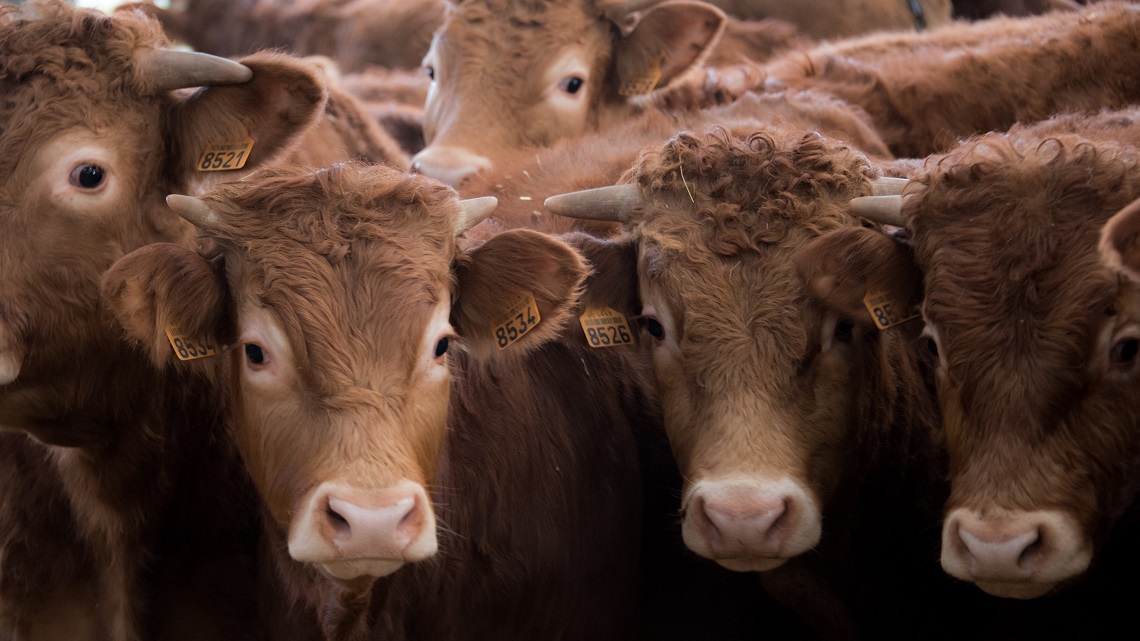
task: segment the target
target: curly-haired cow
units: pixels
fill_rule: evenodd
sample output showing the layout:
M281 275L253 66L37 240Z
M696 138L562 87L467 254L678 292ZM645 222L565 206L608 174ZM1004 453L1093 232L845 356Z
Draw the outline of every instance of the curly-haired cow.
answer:
M327 95L309 68L270 57L250 57L245 64L170 49L157 24L140 16L74 9L60 0L0 5L0 297L0 629L18 639L71 639L230 638L254 634L246 625L254 613L252 540L256 524L243 497L254 497L240 476L217 477L211 470L239 465L236 452L222 437L218 409L195 400L202 387L173 370L155 371L143 355L123 342L99 303L99 277L118 257L155 240L194 245L192 227L173 217L162 199L170 191L192 191L241 171L201 172L203 165L260 166L282 155L319 116Z

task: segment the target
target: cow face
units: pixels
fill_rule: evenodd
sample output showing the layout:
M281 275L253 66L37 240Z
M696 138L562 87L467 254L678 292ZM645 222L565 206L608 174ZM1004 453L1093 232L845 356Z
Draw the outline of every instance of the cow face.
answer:
M1113 143L1097 145L1072 135L1059 133L1055 138L1015 140L991 134L927 165L930 171L917 177L902 199L901 214L914 244L914 262L883 263L884 252L864 251L862 270L893 274L896 281L923 280L924 349L938 355L937 383L950 466L951 492L943 525L942 566L947 572L1002 597L1035 598L1084 573L1134 494L1136 466L1140 456L1140 411L1135 400L1140 339L1140 299L1135 286L1102 264L1097 247L1101 224L1136 192L1134 151Z
M719 36L725 19L718 9L697 2L673 2L632 16L622 7L594 1L497 0L457 2L450 10L443 27L436 34L424 63L432 82L425 106L424 129L426 147L413 158L413 169L459 187L465 178L493 166L493 150L540 147L621 121L635 113L633 98L669 84L702 58ZM623 31L620 23L639 19L632 31Z
M324 100L323 90L310 71L251 58L246 65L205 56L164 51L165 40L155 23L132 13L110 17L94 11L78 11L56 1L0 7L0 88L5 98L0 109L0 219L5 227L0 246L0 384L50 384L75 367L78 351L105 352L116 340L98 313L98 284L101 274L122 254L151 241L190 242L190 226L172 219L162 199L171 189L190 190L217 175L233 176L234 172L200 173L196 164L212 144L255 141L245 167L250 169L274 156L317 116ZM192 91L173 88L212 85Z
M637 244L644 344L650 345L669 439L685 482L682 500L684 541L690 549L735 571L768 571L815 547L821 536L821 517L843 481L858 474L845 453L861 437L851 429L868 340L875 340L845 316L832 313L806 295L793 270L794 251L823 230L855 222L844 213L843 195L870 191L870 170L863 155L821 137L773 128L773 132L740 137L720 131L701 138L681 133L658 151L644 152L634 171L640 203L628 212L627 224ZM554 200L546 202L553 212L562 213Z
M555 335L586 273L583 261L568 246L531 231L504 233L468 253L458 250L454 236L461 208L450 189L425 178L411 178L387 168L343 165L315 173L299 169L269 170L190 202L205 212L194 218L218 249L207 258L170 245L155 245L126 256L109 274L104 285L105 298L130 335L145 343L158 362L172 361L173 353L163 328L174 324L197 345L213 341L221 352L208 366L226 396L233 435L270 516L286 539L292 559L317 566L334 579L347 581L388 575L405 563L422 560L436 552L435 518L428 489L437 479L444 442L451 375L447 353L461 347L478 357L518 354ZM504 351L499 336L519 331L532 326ZM520 321L509 311L521 301Z

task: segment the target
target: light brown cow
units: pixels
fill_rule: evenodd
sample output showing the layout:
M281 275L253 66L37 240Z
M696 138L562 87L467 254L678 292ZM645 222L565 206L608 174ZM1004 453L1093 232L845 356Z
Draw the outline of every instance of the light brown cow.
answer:
M210 471L237 458L221 437L217 409L195 402L195 385L173 371L155 372L143 356L123 342L98 303L100 275L124 253L156 240L193 245L192 228L172 217L162 198L171 191L192 191L238 171L200 172L200 166L244 162L248 170L281 156L317 118L327 98L317 77L304 65L290 65L271 57L250 57L245 64L171 50L157 23L135 15L110 16L48 0L0 6L0 217L0 581L0 626L19 639L147 640L162 634L181 639L174 620L195 622L180 632L201 638L245 636L250 630L225 623L230 614L247 621L253 612L248 541L256 532L241 502L241 479L216 479ZM221 584L195 592L213 571ZM177 395L151 393L158 389L182 389Z
M684 541L694 552L733 570L757 572L772 595L793 605L823 638L905 638L916 635L937 607L951 607L944 592L951 588L935 564L941 469L930 357L907 348L919 331L912 325L881 333L869 328L870 318L833 314L806 294L791 261L799 249L826 230L860 225L847 210L846 197L870 194L878 171L857 150L793 126L772 123L754 132L679 134L664 145L644 151L609 204L580 203L582 215L597 216L623 209L630 240L624 251L636 252L637 274L630 286L641 291L643 339L651 348L669 438L685 481L681 501ZM546 203L556 213L574 213L576 196L561 196Z
M895 205L895 222L907 226L913 247L913 259L884 264L882 257L892 241L865 230L835 238L819 248L821 257L842 251L843 260L820 261L811 279L840 285L832 296L850 307L862 291L858 274L877 273L887 278L887 285L921 279L924 290L922 309L927 347L939 357L937 376L952 482L942 534L942 565L948 573L998 596L1032 600L1083 580L1101 598L1115 598L1122 586L1103 578L1135 557L1133 516L1140 462L1140 406L1136 399L1140 337L1140 289L1102 264L1097 247L1105 220L1140 196L1140 110L1094 116L1066 116L1040 125L979 137L946 154L930 158ZM1116 539L1122 539L1124 556L1099 557Z
M172 196L172 206L195 222L216 248L205 255L171 245L151 245L123 258L104 280L104 298L132 336L160 363L174 358L162 328L172 321L192 336L210 336L222 347L218 357L201 365L217 382L233 435L264 502L270 561L299 606L319 613L327 638L533 639L628 639L636 605L640 503L639 470L631 420L646 409L642 385L619 376L622 360L577 343L544 345L572 318L587 268L580 255L562 242L530 230L504 231L466 250L454 238L462 210L451 189L424 177L350 163L315 172L299 168L269 169L195 199Z

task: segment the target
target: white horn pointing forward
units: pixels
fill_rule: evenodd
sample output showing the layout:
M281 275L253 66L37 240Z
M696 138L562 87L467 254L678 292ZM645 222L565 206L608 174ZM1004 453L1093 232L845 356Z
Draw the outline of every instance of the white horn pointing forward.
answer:
M873 193L876 196L881 196L900 195L904 187L908 184L909 180L904 178L887 177L883 177L872 181Z
M249 68L233 60L199 52L155 48L140 50L135 56L135 63L146 82L148 87L155 95L176 89L201 86L239 84L249 81L254 73Z
M906 227L901 215L902 197L897 195L858 197L850 201L851 210L856 214L880 223L901 227Z
M625 222L631 209L642 201L637 184L623 184L567 193L546 198L544 206L553 213L574 218L609 221Z
M199 228L207 228L218 224L217 214L203 201L194 197L176 194L167 195L166 201L169 207L182 218Z
M457 220L455 236L459 236L489 216L496 209L498 202L496 197L481 197L479 198L466 199L459 201L463 208L462 216Z

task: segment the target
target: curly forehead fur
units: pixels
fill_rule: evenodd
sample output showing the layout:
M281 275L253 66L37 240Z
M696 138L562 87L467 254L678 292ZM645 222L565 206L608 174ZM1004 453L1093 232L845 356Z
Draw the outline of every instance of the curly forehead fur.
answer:
M737 135L719 127L704 135L681 133L660 148L644 151L627 177L638 181L644 193L667 203L682 203L681 207L641 207L632 212L630 223L636 237L650 238L663 246L694 252L704 249L718 256L730 256L772 245L790 246L807 234L813 236L855 220L847 211L847 202L854 197L869 194L876 172L861 153L815 133L776 126L746 135Z
M8 151L23 146L35 130L57 130L78 123L86 123L96 118L109 119L112 114L91 106L120 104L141 92L133 73L133 54L142 47L164 47L169 44L157 22L135 12L119 12L113 18L95 10L74 9L60 0L38 0L19 6L0 4L0 103L0 155L4 169L10 171L13 154Z
M323 362L323 368L350 377L347 355L374 348L368 340L406 338L403 329L421 324L439 298L452 289L451 263L457 258L454 226L461 209L454 192L440 183L380 166L344 164L316 171L296 166L261 169L240 181L225 184L203 197L220 220L209 228L207 234L219 242L226 261L244 265L245 282L239 284L278 313L294 345L306 345L309 354L298 354L303 366L311 359ZM360 345L343 344L345 334Z

